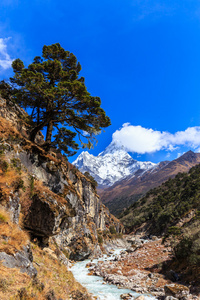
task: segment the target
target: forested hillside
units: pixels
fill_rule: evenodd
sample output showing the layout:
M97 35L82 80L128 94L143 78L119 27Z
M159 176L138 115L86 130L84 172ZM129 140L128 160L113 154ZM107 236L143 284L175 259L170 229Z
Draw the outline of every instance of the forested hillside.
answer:
M186 173L178 173L174 179L170 179L158 187L149 191L143 198L136 202L127 209L121 216L123 223L128 227L129 231L139 227L145 222L147 223L150 231L155 233L162 234L166 232L169 227L175 224L183 217L187 214L193 209L198 210L200 209L200 203L199 199L200 195L200 165L197 165L190 170L188 174Z
M189 173L178 173L174 179L170 179L157 188L151 190L141 199L126 210L121 217L121 220L126 227L128 232L135 231L139 231L143 232L147 235L159 235L163 236L163 242L169 240L173 249L176 261L180 267L183 262L182 267L189 272L191 272L199 276L200 260L200 164L190 169Z

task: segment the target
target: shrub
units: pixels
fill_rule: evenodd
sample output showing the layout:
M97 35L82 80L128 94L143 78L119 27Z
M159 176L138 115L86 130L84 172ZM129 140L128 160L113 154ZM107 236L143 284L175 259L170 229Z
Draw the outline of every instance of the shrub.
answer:
M9 285L9 283L6 279L2 278L0 278L0 290L2 290L4 294L8 289Z
M24 192L26 188L25 187L24 182L22 178L17 178L13 185L14 185L15 191L19 191L17 190L22 189Z
M8 162L4 161L2 161L1 164L1 168L4 173L6 173L8 170L9 165Z
M98 185L97 181L95 180L93 176L91 176L89 172L85 172L84 175L86 177L90 180L93 188L96 189Z
M2 209L0 209L0 222L6 222L4 223L8 222L9 218L8 214Z
M33 196L34 186L34 177L32 176L30 176L30 196L32 197Z
M103 239L101 235L98 234L98 243L101 244L103 243Z
M116 234L116 230L114 226L112 224L109 228L111 234Z
M21 170L21 161L19 159L13 158L12 160L11 158L11 163L14 168L18 171L19 174Z
M188 266L196 266L200 267L200 223L199 219L193 218L190 222L189 227L185 228L183 234L181 235L179 240L174 247L174 251L176 258L180 261L186 261L188 264Z
M179 236L181 233L181 228L176 226L172 226L168 228L168 235L170 235Z
M181 260L187 258L189 253L190 253L190 251L192 244L192 240L190 238L186 237L187 238L184 238L176 245L174 249L176 258Z

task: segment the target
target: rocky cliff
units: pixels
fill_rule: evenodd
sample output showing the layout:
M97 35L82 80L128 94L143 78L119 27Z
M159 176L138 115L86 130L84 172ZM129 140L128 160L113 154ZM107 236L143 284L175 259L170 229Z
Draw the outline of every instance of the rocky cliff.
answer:
M38 243L44 247L53 239L60 249L64 251L70 258L80 260L101 252L98 242L98 230L103 231L107 230L110 226L114 226L116 232L121 232L123 228L115 217L110 214L108 209L101 203L92 182L61 156L53 152L47 153L38 145L31 143L28 138L29 125L27 125L26 120L28 116L22 109L0 98L0 147L1 163L0 204L7 207L12 213L13 221L18 222L20 214L24 228L28 230L31 235L32 239L37 239ZM37 141L42 145L42 134L37 136Z

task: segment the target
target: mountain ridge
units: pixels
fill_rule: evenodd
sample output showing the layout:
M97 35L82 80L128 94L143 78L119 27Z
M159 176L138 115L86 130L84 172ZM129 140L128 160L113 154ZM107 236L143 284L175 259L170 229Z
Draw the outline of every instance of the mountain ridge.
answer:
M180 172L188 172L190 168L194 166L200 162L200 153L195 153L190 150L182 155L182 156L174 160L169 162L167 161L159 163L155 168L146 171L145 173L141 174L137 171L134 175L136 176L130 176L122 180L117 182L112 186L108 188L103 189L99 189L98 192L103 203L105 203L114 214L118 214L125 208L129 206L143 196L147 192L151 189L157 187L171 177L172 178Z
M86 151L82 152L78 157L73 163L82 173L89 172L95 179L98 183L100 187L112 186L116 182L128 176L133 174L139 170L144 170L142 171L148 170L156 166L156 164L151 162L142 162L135 160L129 155L124 146L114 141L109 144L107 148L97 156L90 154Z

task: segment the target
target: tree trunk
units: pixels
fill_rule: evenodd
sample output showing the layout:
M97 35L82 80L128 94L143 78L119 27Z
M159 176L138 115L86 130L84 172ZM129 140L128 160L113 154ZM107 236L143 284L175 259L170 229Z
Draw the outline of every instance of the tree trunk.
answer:
M46 144L49 145L51 144L51 141L53 129L53 123L54 122L50 121L49 122L47 125L47 129L46 140Z
M30 133L30 139L33 143L34 141L36 136L39 131L43 129L44 126L46 126L48 121L43 121L45 122L40 123L38 126L34 127L32 131Z

